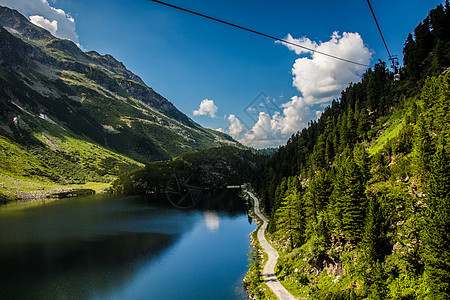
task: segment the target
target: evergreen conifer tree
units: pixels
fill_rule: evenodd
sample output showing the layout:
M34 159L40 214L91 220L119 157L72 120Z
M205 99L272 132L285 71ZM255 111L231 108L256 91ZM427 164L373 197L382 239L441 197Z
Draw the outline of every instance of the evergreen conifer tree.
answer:
M304 240L305 222L304 206L302 203L302 197L297 188L298 184L298 180L296 176L288 178L287 185L287 190L279 208L275 214L276 227L281 233L287 241L291 249L291 250L302 244Z
M306 219L308 220L307 227L308 235L316 234L320 234L319 232L323 226L323 221L326 208L327 209L332 191L332 186L330 181L328 178L326 170L322 169L316 174L309 184L308 188L304 195L305 211Z
M334 184L333 196L335 207L335 217L338 221L340 229L349 240L358 240L361 236L363 228L366 201L364 181L363 176L359 167L355 162L353 157L350 153L346 158L341 160L340 164L337 168L336 176Z
M450 158L445 148L445 139L441 136L438 143L436 152L432 159L430 171L426 186L427 195L426 200L425 224L423 230L424 252L423 257L425 264L425 280L428 287L428 297L431 299L448 299L450 296Z

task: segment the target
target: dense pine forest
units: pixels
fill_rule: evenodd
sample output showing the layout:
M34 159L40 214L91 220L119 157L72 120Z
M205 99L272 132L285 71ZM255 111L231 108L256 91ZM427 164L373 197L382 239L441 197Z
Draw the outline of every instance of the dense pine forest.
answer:
M450 292L450 72L450 5L447 1L432 10L407 38L403 50L404 67L399 70L401 79L397 81L384 62L380 61L366 71L359 83L352 84L324 110L320 118L292 136L272 157L266 157L257 170L252 183L262 202L265 212L270 218L269 236L282 252L277 268L277 275L295 295L320 299L448 299Z

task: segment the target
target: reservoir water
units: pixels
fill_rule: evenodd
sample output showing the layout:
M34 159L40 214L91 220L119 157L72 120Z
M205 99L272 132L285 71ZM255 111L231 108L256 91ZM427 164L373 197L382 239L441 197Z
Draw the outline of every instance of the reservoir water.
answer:
M124 197L105 195L72 198L17 208L11 206L0 208L0 299L243 299L248 298L242 287L242 280L247 270L249 245L249 233L257 227L249 221L245 205L238 197L236 192L225 192L211 196L205 197L197 208L190 210L180 210L173 208L164 201L158 204L141 197Z

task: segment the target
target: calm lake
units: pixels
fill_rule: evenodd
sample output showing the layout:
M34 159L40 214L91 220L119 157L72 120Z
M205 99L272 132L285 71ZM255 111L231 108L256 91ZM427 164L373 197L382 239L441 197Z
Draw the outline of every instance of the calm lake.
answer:
M140 197L121 197L109 195L98 195L65 199L21 208L7 207L0 208L0 299L244 299L248 298L242 287L242 280L247 270L249 245L249 233L257 227L249 221L245 204L238 197L236 191L229 191L211 196L205 196L197 208L189 210L178 210L170 206L166 200L156 205L153 200Z

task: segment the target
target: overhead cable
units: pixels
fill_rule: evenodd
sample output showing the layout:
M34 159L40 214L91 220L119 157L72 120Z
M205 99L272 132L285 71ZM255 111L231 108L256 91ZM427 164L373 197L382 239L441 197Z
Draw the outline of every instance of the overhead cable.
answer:
M379 32L381 36L383 42L388 54L389 58L390 59L391 59L391 55L388 48L383 35L378 22L374 13L373 9L369 0L367 0L367 2L369 6L371 12L374 19Z
M370 67L370 66L362 63L343 58L330 54L306 47L296 43L283 39L278 38L264 33L254 30L238 25L225 21L200 13L167 3L162 1L156 0L148 0L157 3L179 10L192 14L224 24L246 31L277 41L290 45L301 48L305 50L326 56L335 59L343 61L349 63L366 67Z

